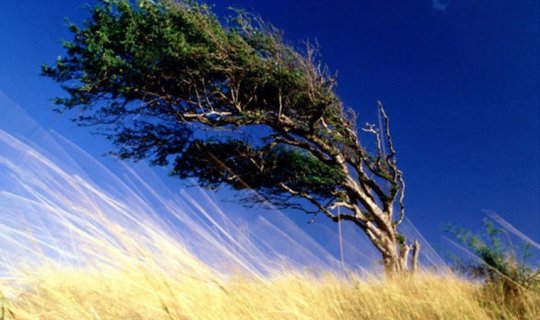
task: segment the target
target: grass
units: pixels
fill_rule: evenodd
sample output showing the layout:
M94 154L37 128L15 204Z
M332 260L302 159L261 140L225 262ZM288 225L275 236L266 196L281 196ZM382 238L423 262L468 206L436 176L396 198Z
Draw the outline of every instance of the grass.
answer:
M109 240L88 236L83 229L75 230L79 235L77 249L89 257L83 265L61 263L36 251L36 259L17 262L9 268L11 277L4 279L0 286L3 296L4 319L230 319L458 319L540 319L540 293L526 292L509 299L500 293L497 287L470 282L451 274L438 275L425 272L412 277L385 280L352 272L347 275L326 271L319 272L285 268L268 274L238 272L222 273L199 260L176 240L148 226L145 233L129 233L119 225L109 221L107 225ZM152 240L152 250L146 249Z
M310 275L290 272L264 279L256 279L239 276L227 279L197 279L181 275L168 275L134 269L120 272L91 272L74 270L37 270L25 273L23 290L3 285L5 292L18 293L5 304L6 319L280 319L510 319L540 319L540 295L522 295L519 308L501 301L497 292L452 276L420 275L414 278L388 281L373 280L363 280L356 276L345 279L332 274Z

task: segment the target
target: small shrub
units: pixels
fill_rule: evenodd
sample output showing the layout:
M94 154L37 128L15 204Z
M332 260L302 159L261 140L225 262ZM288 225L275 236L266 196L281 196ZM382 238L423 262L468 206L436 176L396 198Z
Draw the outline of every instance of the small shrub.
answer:
M469 250L478 258L472 259L455 258L454 269L470 277L486 281L483 289L491 293L491 299L488 303L501 303L508 307L512 313L524 316L529 313L523 302L531 296L537 296L540 292L540 269L532 267L530 263L533 257L530 243L525 243L520 249L513 245L505 230L498 228L490 221L485 218L484 223L485 229L483 234L478 234L466 229L452 226L448 226L445 230L454 236Z

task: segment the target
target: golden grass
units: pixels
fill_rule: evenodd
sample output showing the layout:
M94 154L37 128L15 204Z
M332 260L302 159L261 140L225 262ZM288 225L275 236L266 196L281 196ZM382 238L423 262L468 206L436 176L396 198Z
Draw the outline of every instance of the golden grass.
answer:
M261 272L238 263L227 269L227 259L223 260L222 268L212 267L199 259L174 237L164 232L152 221L140 218L137 231L127 228L103 215L89 215L87 224L67 222L66 228L70 230L71 238L66 238L81 259L75 263L51 257L40 249L31 249L35 244L27 245L27 256L21 257L19 261L7 266L10 276L0 282L0 292L4 295L2 319L78 320L83 319L268 319L393 319L540 319L540 294L528 292L518 297L504 298L497 289L461 279L452 274L442 275L424 273L411 277L384 280L379 277L362 275L352 272L346 275L330 271L305 271L284 266L276 272ZM224 257L233 256L234 252L228 252Z
M411 278L398 280L362 279L356 275L351 275L346 278L329 273L317 274L303 274L292 271L264 278L256 278L237 275L226 278L209 275L205 278L190 277L181 270L176 274L166 274L147 269L142 264L137 267L120 271L79 270L72 268L25 271L18 275L16 283L4 283L1 290L11 296L4 301L5 319L280 319L496 319L540 319L540 295L526 294L518 298L518 306L509 304L497 292L450 275L445 276L424 274Z
M1 319L77 320L82 319L274 319L393 319L540 319L540 293L527 292L519 296L504 298L497 289L461 279L451 274L441 275L422 273L412 277L384 280L379 277L362 275L352 272L346 275L330 271L307 271L285 267L273 272L264 272L251 268L224 246L223 262L212 266L203 262L194 255L175 237L166 233L153 221L139 217L137 225L126 228L122 223L111 221L106 215L89 213L72 223L64 213L58 216L69 232L65 239L66 247L57 248L61 258L49 253L33 241L34 233L28 234L29 244L20 243L25 253L17 262L3 265L9 276L0 281L0 293L4 296ZM65 258L73 256L79 257L75 262Z

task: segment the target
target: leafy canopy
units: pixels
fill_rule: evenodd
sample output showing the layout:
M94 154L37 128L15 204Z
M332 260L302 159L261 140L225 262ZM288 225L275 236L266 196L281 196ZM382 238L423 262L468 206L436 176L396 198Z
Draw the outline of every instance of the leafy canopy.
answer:
M223 25L207 6L193 1L167 2L138 1L136 6L126 0L103 0L91 10L91 18L81 27L70 24L75 39L63 43L67 55L57 60L55 66L43 66L43 74L62 83L69 96L53 100L62 110L80 107L83 112L76 120L82 125L107 125L101 128L118 147L117 154L122 158L150 158L154 164L163 165L173 162L172 174L182 177L198 177L203 184L213 187L225 182L236 188L251 187L275 192L279 183L284 182L296 190L329 197L343 178L339 172L307 151L278 141L277 134L316 133L313 126L322 116L335 129L344 131L347 126L340 101L333 92L334 81L314 65L312 49L304 56L283 42L280 32L254 16L239 11ZM269 127L268 134L261 142L249 143L238 127L263 126ZM210 139L198 139L195 132L209 128L229 130L235 134L225 138L215 135ZM342 143L343 138L335 134L326 142Z

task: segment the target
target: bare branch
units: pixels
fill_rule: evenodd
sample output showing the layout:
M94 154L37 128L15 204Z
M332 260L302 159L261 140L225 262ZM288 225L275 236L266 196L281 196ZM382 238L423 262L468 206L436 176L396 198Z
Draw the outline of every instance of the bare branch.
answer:
M365 125L362 129L363 131L374 135L376 139L377 157L376 164L377 168L381 168L381 164L380 162L381 158L383 155L382 145L382 141L380 129L376 128L375 124L365 123Z
M405 217L405 207L404 200L405 190L406 186L402 176L402 172L398 170L397 178L399 183L399 198L398 202L399 208L399 219L393 224L396 226L400 225L403 221Z
M304 192L296 191L289 187L285 184L282 181L279 185L283 190L289 192L290 194L297 195L307 200L317 207L320 211L324 213L325 215L333 220L337 217L331 212L317 200L312 196Z
M417 239L416 241L415 239L413 246L412 247L412 258L411 271L414 273L418 271L419 261L419 257L421 246Z
M389 118L387 115L383 105L379 100L378 103L378 107L381 114L383 118L384 122L385 137L387 142L387 146L389 150L390 151L386 157L387 161L395 156L396 152L393 145L392 138L390 132Z

